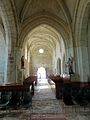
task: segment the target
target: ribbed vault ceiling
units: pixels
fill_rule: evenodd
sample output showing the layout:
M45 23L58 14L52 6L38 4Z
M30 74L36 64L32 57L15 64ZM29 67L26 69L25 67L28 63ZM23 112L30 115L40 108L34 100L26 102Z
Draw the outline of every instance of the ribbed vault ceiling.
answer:
M33 26L32 20L35 21L37 21L38 17L42 17L40 16L43 15L45 16L41 19L39 21L43 19L44 22L47 22L47 19L57 23L57 21L59 21L58 24L61 25L56 27L59 27L60 31L63 31L62 36L65 36L69 38L70 37L66 35L69 33L70 33L71 29L71 24L72 20L74 17L75 8L78 0L10 0L12 1L13 9L15 13L17 23L19 23L17 27L17 29L19 25L20 27L21 33L18 33L20 37L19 41L16 43L19 44L21 46L22 46L24 37L22 36L26 36L28 29L27 31L24 30L27 29L27 26ZM54 41L58 40L58 35L55 30L54 30L47 26L43 25L38 27L33 30L32 31L29 36L28 41L29 41L28 43L32 51L35 47L37 43L38 48L39 47L43 45L43 47L46 47L50 49L51 52L54 47L55 49L56 42ZM21 32L25 31L24 32L24 33ZM30 25L31 23L32 25ZM66 39L65 37L64 39ZM47 40L47 44L46 42ZM53 19L54 18L56 19ZM68 30L68 33L67 32ZM26 31L26 34L25 33Z
M47 11L57 15L58 16L65 21L66 21L65 14L72 16L70 17L73 18L74 14L75 6L78 0L10 0L15 3L14 4L15 6L13 7L17 9L16 10L17 16L19 16L20 21L24 22L23 21L28 18L32 15L39 12L43 11Z
M57 41L59 44L59 40L60 36L58 32L54 29L48 25L44 24L41 25L35 28L31 31L27 37L27 41L28 47L30 50L30 51L34 53L34 52L38 53L35 51L37 51L41 48L43 48L45 50L46 54L50 53L51 55L54 49L55 51Z

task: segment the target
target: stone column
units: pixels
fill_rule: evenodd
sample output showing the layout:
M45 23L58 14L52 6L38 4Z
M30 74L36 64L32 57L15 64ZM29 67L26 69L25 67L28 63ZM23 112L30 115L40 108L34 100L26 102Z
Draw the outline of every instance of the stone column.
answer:
M89 17L88 24L88 53L89 65L89 75L88 78L90 83L90 19Z
M85 82L87 82L88 81L89 69L88 54L87 47L85 46L81 46L76 48L77 50L77 62L78 72L80 76L80 81Z
M8 53L8 65L7 69L8 67L7 72L7 82L16 82L16 66L15 55L15 51L14 50L9 52Z
M16 53L15 51L16 64L16 82L21 83L22 83L22 75L21 62L22 50L21 48L16 47L15 49ZM23 72L23 74L24 74L24 73Z

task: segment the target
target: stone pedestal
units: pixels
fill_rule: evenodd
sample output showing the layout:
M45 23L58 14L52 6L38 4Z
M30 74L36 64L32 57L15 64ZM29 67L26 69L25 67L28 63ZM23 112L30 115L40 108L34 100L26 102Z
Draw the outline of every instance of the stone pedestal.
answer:
M76 74L71 74L71 81L80 81L80 76L79 75L75 73Z

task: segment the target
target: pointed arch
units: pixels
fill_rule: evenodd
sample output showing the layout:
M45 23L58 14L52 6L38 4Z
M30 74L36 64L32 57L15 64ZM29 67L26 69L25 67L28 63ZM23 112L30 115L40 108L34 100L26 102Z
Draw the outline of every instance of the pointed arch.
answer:
M40 25L41 24L46 24L50 26L60 33L64 41L66 49L67 48L69 47L67 46L71 47L69 46L73 46L72 43L71 37L69 31L68 26L64 21L59 19L55 16L54 16L51 14L44 12L45 13L40 13L35 15L31 17L27 20L25 21L22 27L20 38L18 42L18 46L22 48L25 38L29 33L32 29Z

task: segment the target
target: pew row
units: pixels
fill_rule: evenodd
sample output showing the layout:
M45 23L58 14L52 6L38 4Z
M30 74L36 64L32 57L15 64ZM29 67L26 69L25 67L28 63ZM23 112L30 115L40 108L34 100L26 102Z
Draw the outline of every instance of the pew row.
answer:
M34 85L37 85L37 76L31 76L27 77L23 82L23 85L27 85L28 86L32 85L31 88L32 95L34 95Z
M14 84L10 84L2 85L0 87L0 109L5 109L5 110L9 108L16 108L20 106L25 107L27 105L29 107L30 107L32 103L32 99L31 88L32 84L28 85L15 84L14 82Z
M4 92L2 91L6 92L13 91L11 92L16 91L30 91L30 86L26 85L23 85L19 84L21 85L17 84L19 85L12 84L14 85L10 84L8 85L4 85L0 86L0 92ZM31 85L32 85L32 84L31 83Z
M51 79L55 84L55 93L56 91L55 95L56 93L56 98L59 99L63 98L62 97L61 90L62 90L63 82L61 77L55 76L49 76L48 81L50 82Z
M68 76L64 77L56 76L49 76L49 80L48 78L49 82L51 80L55 83L56 93L56 98L59 99L63 99L64 103L68 105L74 105L72 104L76 103L80 105L87 105L89 103L90 105L90 82L85 82L75 81L71 81L69 77Z

